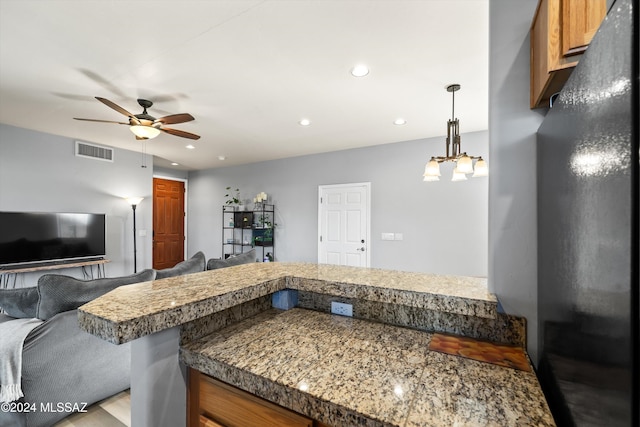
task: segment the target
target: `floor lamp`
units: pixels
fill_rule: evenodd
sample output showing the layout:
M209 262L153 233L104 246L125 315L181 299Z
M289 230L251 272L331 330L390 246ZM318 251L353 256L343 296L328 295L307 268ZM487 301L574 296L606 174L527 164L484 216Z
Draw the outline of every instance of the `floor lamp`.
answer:
M137 273L137 256L136 239L137 241L136 234L136 208L139 203L144 199L140 197L130 197L125 200L131 205L133 212L133 243L134 265L134 273Z

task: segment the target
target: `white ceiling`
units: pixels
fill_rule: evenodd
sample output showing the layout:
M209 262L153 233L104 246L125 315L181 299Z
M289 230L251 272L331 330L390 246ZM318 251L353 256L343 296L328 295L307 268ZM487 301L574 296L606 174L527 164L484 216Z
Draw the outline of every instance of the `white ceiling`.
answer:
M155 102L148 112L155 117L178 113L191 113L197 120L171 127L200 135L198 142L165 134L147 142L145 151L156 156L154 164L169 167L169 161L179 162L181 169L203 169L444 135L451 112L451 95L444 87L452 82L463 85L454 102L462 133L488 129L488 0L322 0L210 1L12 0L0 0L0 119L2 123L101 144L140 151L143 146L124 125L75 121L73 117L126 121L126 117L95 100L95 96L105 97L135 114L142 112L135 99L145 98ZM353 78L349 70L358 63L366 63L371 70L367 77ZM400 116L408 121L403 127L392 124ZM307 128L297 124L304 117L312 121ZM191 151L184 147L191 142L197 147Z

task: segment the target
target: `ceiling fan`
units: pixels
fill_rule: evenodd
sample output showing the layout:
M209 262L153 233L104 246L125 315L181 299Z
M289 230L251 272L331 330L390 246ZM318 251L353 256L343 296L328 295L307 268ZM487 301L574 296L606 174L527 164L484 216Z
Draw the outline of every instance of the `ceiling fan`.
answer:
M129 118L129 122L121 122L104 120L80 118L73 118L76 120L118 124L130 126L130 130L135 134L137 140L145 140L154 138L162 132L181 137L196 140L200 138L199 135L176 129L164 127L168 125L188 122L194 120L193 116L187 113L174 114L158 118L153 117L147 113L147 109L154 105L151 101L144 99L137 99L138 103L143 109L143 113L135 115L111 101L107 99L99 97L94 97L98 100L109 107Z

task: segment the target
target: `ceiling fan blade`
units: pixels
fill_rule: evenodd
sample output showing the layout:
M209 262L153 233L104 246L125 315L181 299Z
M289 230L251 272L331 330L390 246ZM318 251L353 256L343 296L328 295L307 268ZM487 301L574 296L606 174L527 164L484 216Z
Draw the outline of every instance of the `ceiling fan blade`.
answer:
M163 127L159 129L164 132L168 133L172 135L186 138L196 140L200 138L200 136L195 134L175 129Z
M105 120L94 119L78 118L74 118L75 120L88 121L94 122L111 123L125 125L130 125L130 123L126 122L121 122Z
M99 97L96 96L95 98L106 105L124 115L129 117L130 118L135 120L138 121L138 120L134 115L118 105L107 99Z
M188 122L194 120L193 116L187 113L183 113L179 114L175 114L162 117L156 119L155 122L159 122L165 124L176 124Z

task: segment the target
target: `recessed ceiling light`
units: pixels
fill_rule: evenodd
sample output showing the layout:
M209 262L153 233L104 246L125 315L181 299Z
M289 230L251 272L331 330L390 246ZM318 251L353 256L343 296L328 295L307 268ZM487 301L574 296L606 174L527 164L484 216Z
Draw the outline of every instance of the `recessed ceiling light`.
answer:
M407 123L405 119L399 118L394 121L395 126L396 125L405 125Z
M299 122L300 125L303 126L309 126L311 122L310 121L309 119L301 119Z
M368 75L369 71L369 69L366 65L362 64L361 64L354 66L351 71L351 74L355 77L362 77Z
M222 155L220 155L216 158L218 158L218 160L222 161L226 160L226 157Z
M178 166L179 164L175 162L172 162L171 165L174 166Z
M195 149L195 146L194 146L190 144L191 145L187 145L186 148L189 149Z

